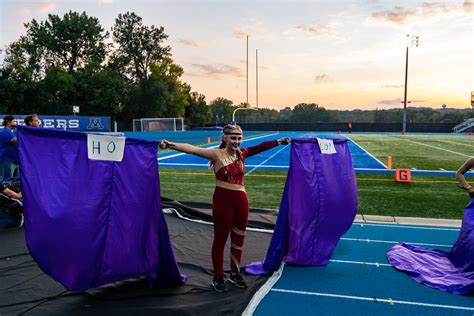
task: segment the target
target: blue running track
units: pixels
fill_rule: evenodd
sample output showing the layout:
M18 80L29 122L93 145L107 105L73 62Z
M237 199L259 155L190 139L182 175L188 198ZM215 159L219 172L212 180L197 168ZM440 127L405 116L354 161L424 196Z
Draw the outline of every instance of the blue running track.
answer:
M405 274L394 269L387 262L386 253L391 246L400 241L422 246L428 248L433 248L449 251L459 232L457 228L425 227L401 225L367 224L354 223L351 229L343 237L336 249L329 264L324 267L307 267L285 266L282 276L255 310L255 315L392 315L474 315L474 297L456 295L427 287L412 280Z
M248 174L255 170L287 170L289 166L290 150L290 146L280 146L246 159L246 170ZM165 154L160 154L158 159L160 167L189 168L207 168L208 164L207 160L191 155L173 152L169 152ZM323 133L284 132L244 137L242 147L251 147L265 141L277 139L286 136L293 138L308 138L312 137L327 138L344 138L343 136L333 133ZM385 169L386 166L359 146L351 141L349 141L349 148L352 155L355 168L380 169ZM208 145L203 147L215 148L219 145Z

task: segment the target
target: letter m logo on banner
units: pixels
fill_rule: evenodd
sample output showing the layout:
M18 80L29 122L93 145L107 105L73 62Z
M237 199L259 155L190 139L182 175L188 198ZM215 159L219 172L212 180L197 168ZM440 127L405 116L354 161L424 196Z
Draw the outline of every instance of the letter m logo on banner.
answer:
M103 126L100 118L90 118L89 125L88 123L87 129L104 129L104 126Z

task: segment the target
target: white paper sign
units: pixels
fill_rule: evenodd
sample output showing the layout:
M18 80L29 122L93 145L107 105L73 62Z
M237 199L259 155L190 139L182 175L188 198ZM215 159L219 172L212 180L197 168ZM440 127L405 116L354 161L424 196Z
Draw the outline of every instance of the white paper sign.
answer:
M125 141L125 137L103 136L104 135L87 134L88 150L88 158L92 160L119 161L118 162L122 161L124 153Z
M335 154L336 152L334 144L332 139L325 139L317 138L320 150L322 154Z

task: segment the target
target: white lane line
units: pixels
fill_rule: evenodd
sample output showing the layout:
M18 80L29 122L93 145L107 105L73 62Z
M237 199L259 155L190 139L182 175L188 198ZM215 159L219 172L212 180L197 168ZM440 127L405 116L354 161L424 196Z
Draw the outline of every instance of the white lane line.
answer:
M398 241L378 240L369 239L357 238L350 238L344 237L340 239L342 240L353 241L372 243L381 243L396 244L400 242L407 243L405 244L417 245L435 247L447 247L451 248L452 246L453 245L441 244L422 243L403 241Z
M264 135L252 138L243 139L242 143L262 138L278 135L280 133L274 133L272 134ZM166 159L173 158L179 156L186 155L186 153L179 153L175 154L159 158L156 160L161 161ZM204 148L210 148L210 149L219 147L221 145L219 144L217 145L215 145L207 147L201 147Z
M460 230L461 229L453 228L442 228L430 227L410 226L405 225L389 224L383 224L363 223L353 223L353 225L366 226L376 226L381 227L398 228L417 229L427 230L431 230L450 231L455 231L459 232Z
M389 264L374 262L367 262L355 261L343 260L339 260L331 259L330 262L341 263L353 264L366 265L377 266L377 267L381 266L388 267L393 267Z
M289 148L287 144L286 146L285 146L276 152L267 159L263 161L263 162L256 166L245 174L245 176L249 175L250 174L255 170L262 166L263 165L268 161L270 160L278 154L283 150Z
M467 157L471 157L471 155L464 154L459 152L457 152L442 148L426 144L410 140L402 138L399 138L399 139L416 144L432 148L437 149L443 151L449 152L455 154Z
M305 295L326 297L339 298L350 299L355 300L375 302L382 302L392 304L390 305L397 304L410 305L419 306L439 308L461 310L474 311L474 307L450 305L436 304L409 301L395 300L391 298L385 299L372 297L368 297L348 295L344 295L327 293L323 293L303 291L288 290L284 289L275 288L270 291L277 292L288 293L292 294Z
M370 153L367 151L353 140L349 138L349 139L352 143L358 147L368 155L371 157L380 164L386 169L388 169L388 167L382 162Z

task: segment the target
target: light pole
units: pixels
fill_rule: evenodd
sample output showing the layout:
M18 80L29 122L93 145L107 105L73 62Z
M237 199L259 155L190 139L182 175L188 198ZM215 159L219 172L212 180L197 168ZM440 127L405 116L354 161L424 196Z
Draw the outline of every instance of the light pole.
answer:
M406 132L407 110L407 89L408 67L409 46L414 46L418 47L419 45L419 36L410 36L411 35L407 34L406 58L405 71L405 75L404 96L404 101L403 118L402 133L405 134Z

